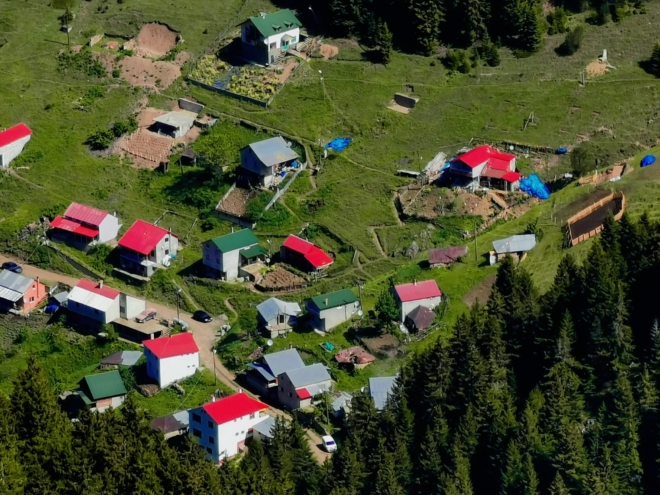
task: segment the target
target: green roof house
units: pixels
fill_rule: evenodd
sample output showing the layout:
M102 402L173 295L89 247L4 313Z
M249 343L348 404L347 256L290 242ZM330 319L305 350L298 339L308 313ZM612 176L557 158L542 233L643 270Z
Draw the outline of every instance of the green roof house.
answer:
M326 332L348 320L357 313L361 312L360 303L355 294L349 289L344 289L338 291L320 295L312 298L308 301L306 306L308 311L312 317L311 322L314 328L321 331Z
M253 280L259 277L259 272L264 266L263 262L268 259L268 251L259 245L257 238L249 228L238 231L206 241L202 244L203 262L209 276L229 281L242 277Z
M123 403L128 392L127 391L119 371L113 371L85 376L79 383L79 387L78 394L87 405L94 411L103 412L110 407L116 408Z
M248 18L241 26L241 52L244 59L263 65L268 65L277 62L281 56L291 49L296 49L300 40L300 29L302 25L291 10L284 9L270 14L262 13L258 16Z

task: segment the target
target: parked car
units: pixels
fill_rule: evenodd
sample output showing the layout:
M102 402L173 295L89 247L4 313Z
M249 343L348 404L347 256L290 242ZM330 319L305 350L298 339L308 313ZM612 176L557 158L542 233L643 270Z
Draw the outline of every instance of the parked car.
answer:
M135 319L136 322L140 323L144 323L151 320L155 319L157 315L157 313L155 309L149 308L144 311L138 315Z
M335 452L337 449L337 445L332 436L328 435L324 435L322 438L323 446L325 450L329 453Z
M14 262L9 261L2 264L2 269L10 271L18 274L22 273L23 270L21 266Z
M200 310L193 312L193 319L194 319L201 322L207 323L213 321L213 319L207 312Z

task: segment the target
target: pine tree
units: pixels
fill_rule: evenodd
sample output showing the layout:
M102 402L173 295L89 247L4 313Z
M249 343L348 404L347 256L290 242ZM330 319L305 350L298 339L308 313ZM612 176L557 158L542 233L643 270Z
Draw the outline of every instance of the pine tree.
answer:
M387 23L383 23L378 36L379 40L379 52L381 61L384 65L388 65L390 63L393 51L393 41L392 34L389 29Z
M660 42L656 42L654 47L648 64L650 73L660 77Z
M441 445L447 439L439 438L440 443L436 440L436 436L439 436L437 429L429 427L425 437L420 446L417 461L414 465L413 493L417 495L441 495L440 489L441 477L443 471L443 463L441 453Z
M522 3L520 13L520 20L518 44L520 54L531 54L535 53L541 48L543 41L545 29L544 21L537 11L537 7L531 3Z
M437 43L440 32L440 27L443 21L443 14L439 0L411 0L408 4L409 13L412 23L412 32L411 37L416 41L416 49L423 55L427 56L431 55Z
M16 432L15 418L11 411L10 403L4 396L0 395L0 494L5 495L17 495L23 493L23 489L26 483L25 473L23 467L20 462L20 446Z
M550 487L550 495L570 495L570 493L563 480L563 479L559 473L557 473Z
M452 474L446 474L442 476L441 488L441 493L448 495L473 495L473 489L470 477L470 461L459 452L456 451L454 461L454 469Z

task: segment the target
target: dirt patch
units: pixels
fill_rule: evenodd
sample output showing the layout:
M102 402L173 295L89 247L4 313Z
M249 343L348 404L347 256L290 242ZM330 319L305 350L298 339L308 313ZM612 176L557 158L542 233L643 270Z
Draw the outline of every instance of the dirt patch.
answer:
M621 210L621 200L617 198L606 203L586 216L576 221L568 226L569 228L571 239L577 239L581 236L588 233L602 225L605 219L610 215L614 215Z
M140 111L137 117L138 127L143 128L149 127L154 124L153 120L158 117L167 113L166 111L150 107L147 107Z
M162 162L167 161L171 153L171 149L174 143L174 139L165 136L161 136L151 132L144 128L140 128L138 131L130 135L122 137L115 146L114 150L125 156L129 156L133 161L135 168L148 168L152 169L158 167Z
M134 44L134 48L127 47L127 49L133 49L137 55L145 57L159 58L164 56L177 45L178 38L178 34L172 31L166 26L155 23L150 23L143 26L135 39L130 41L126 44Z
M587 75L590 77L595 77L604 75L608 70L607 65L599 60L590 63L586 68Z
M287 270L280 265L276 265L273 271L268 272L264 277L262 281L258 284L258 288L265 291L273 292L298 289L303 287L307 284L305 279Z
M118 68L121 72L121 78L133 86L139 87L150 88L154 90L165 89L181 76L181 67L175 63L154 61L144 58L136 56L132 56L126 57L119 62L115 62L115 56L108 53L102 53L98 55L100 61L109 73Z
M461 190L457 192L448 189L443 195L438 188L430 187L413 187L403 189L400 193L399 198L405 214L428 220L447 214L460 215L471 215L480 216L486 220L496 211L489 195L481 196Z
M236 187L222 203L218 209L218 211L230 214L231 215L239 217L245 217L247 213L247 203L257 195L257 191Z
M295 61L291 61L284 66L282 70L282 73L277 75L278 81L279 79L280 84L284 84L288 79L291 75L293 71L299 64Z
M186 147L192 143L197 140L197 138L201 135L202 129L194 125L184 136L175 139L174 143L177 144L181 143L185 145Z
M337 56L339 52L339 48L337 46L326 44L322 44L320 47L320 52L325 60L328 60Z
M376 337L362 338L362 343L367 349L371 353L377 357L382 358L392 358L396 356L401 345L397 338L391 334L387 333Z
M485 304L490 296L493 287L496 280L496 274L492 274L482 281L463 297L463 301L468 307L472 307L476 303Z
M580 198L559 211L556 216L557 220L563 223L571 217L588 206L599 201L609 195L612 192L602 189L598 189L591 193Z

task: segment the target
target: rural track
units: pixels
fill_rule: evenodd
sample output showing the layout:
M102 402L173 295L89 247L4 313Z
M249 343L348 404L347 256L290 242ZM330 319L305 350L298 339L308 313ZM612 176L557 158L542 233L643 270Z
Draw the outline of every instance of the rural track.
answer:
M207 370L215 370L215 375L222 383L235 392L241 391L254 398L259 398L244 389L236 382L236 375L225 367L212 350L218 339L216 331L212 324L202 323L192 319L192 315L184 311L180 311L180 315L189 325L195 340L200 350L200 359ZM23 269L23 274L34 278L38 277L43 281L65 284L74 287L80 279L25 264L20 259L13 259L0 254L0 264L9 261L14 261L19 263ZM313 431L307 429L306 433L310 447L315 458L322 464L330 455L321 449L322 442L320 437ZM147 300L147 306L156 310L159 316L169 319L177 318L177 309ZM270 405L269 414L275 417L280 416L291 420L291 414ZM237 314L230 302L226 299L225 304L230 311Z

